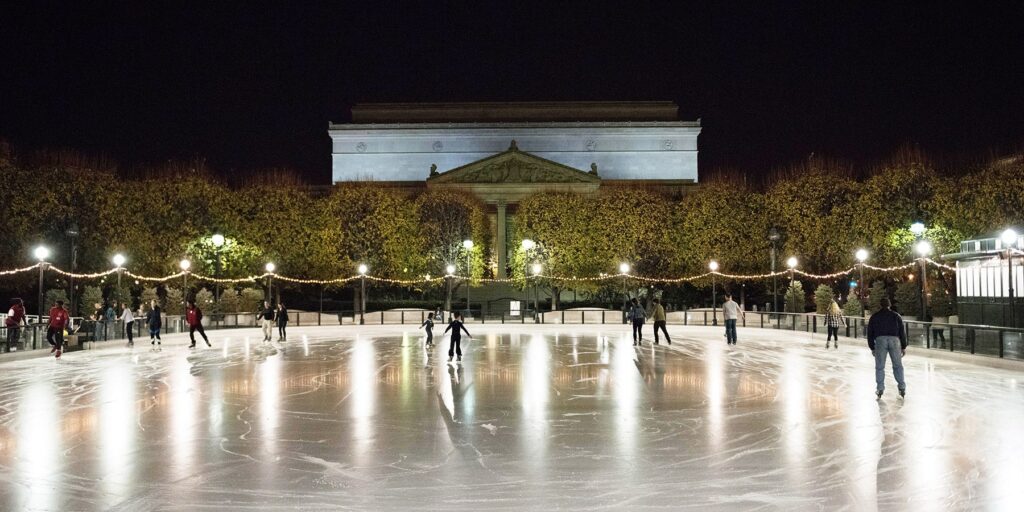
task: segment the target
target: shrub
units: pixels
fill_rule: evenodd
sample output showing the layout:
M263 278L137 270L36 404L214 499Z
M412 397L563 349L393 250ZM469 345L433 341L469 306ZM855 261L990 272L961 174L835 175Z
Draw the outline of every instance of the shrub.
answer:
M795 279L785 292L784 300L785 298L785 312L794 313L801 313L805 312L806 302L806 296L801 282L796 280Z
M184 313L183 294L182 290L177 288L167 287L166 291L164 307L164 313L171 315L180 315Z
M219 307L220 305L220 311L224 313L236 313L240 311L240 306L241 302L239 294L234 288L227 288L221 292Z
M102 304L104 301L102 291L99 287L91 286L85 286L79 302L79 314L88 317L96 313L96 303Z
M843 307L843 314L846 316L862 316L863 312L863 306L857 295L856 289L851 289L847 297L847 300Z
M956 305L954 297L947 290L942 280L937 280L936 285L932 290L929 299L929 310L932 317L948 317L956 314Z
M880 300L888 295L884 281L874 281L870 288L867 303L869 312L873 314L881 309Z
M68 300L66 291L63 289L50 289L45 292L44 310L48 310L48 308L59 300L63 300L65 302L65 306L70 309L70 305Z
M260 309L261 306L264 299L264 294L262 290L251 288L246 288L240 291L239 312L254 312Z
M895 294L895 305L896 309L900 314L908 316L920 316L920 296L918 283L914 281L908 281L898 285Z
M834 299L833 296L833 290L828 284L821 284L815 289L814 298L817 314L826 314Z

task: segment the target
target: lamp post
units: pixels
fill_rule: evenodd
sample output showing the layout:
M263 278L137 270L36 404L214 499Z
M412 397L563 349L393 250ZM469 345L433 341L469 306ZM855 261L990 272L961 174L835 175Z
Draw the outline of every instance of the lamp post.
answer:
M221 249L225 242L225 237L221 234L217 233L211 236L211 241L215 248L215 279L219 279L221 271ZM220 294L219 290L220 282L215 280L214 282L215 290L214 294L215 306L215 312L220 313L220 303L219 299Z
M926 273L926 257L932 253L932 244L926 240L921 240L916 244L915 249L919 256L920 278L920 282L919 286L920 292L920 311L921 315L920 319L923 321L927 319L927 303L926 296L927 292Z
M719 267L717 261L713 260L709 264L709 268L711 272L712 284L712 296L713 318L713 326L717 326L717 318L716 285L716 274Z
M455 265L449 263L446 267L447 292L445 310L449 312L449 317L450 319L451 305L452 279L456 269Z
M540 275L542 271L542 265L539 263L534 263L532 266L532 274L534 278L534 284L533 282L534 292L534 301L535 311L539 313L539 289L536 280ZM535 313L535 323L539 323L539 315Z
M794 289L793 288L793 283L795 279L795 269L798 264L798 259L794 256L789 257L786 263L789 268L790 278L790 290ZM802 306L797 310L793 312L802 312ZM796 309L798 305L794 304L794 308Z
M189 270L191 266L191 262L187 259L182 259L179 264L179 266L183 273L183 308L187 309L188 291L187 278Z
M470 283L472 271L471 270L471 256L474 245L473 240L466 239L461 243L466 251L467 270L466 283L466 301L467 299L466 314L467 317L471 316L470 299Z
M864 270L864 265L869 256L868 250L862 248L856 251L855 256L858 261L859 275L859 279L857 284L858 298L860 305L861 313L863 318L865 314L865 311L863 299L864 277L863 278Z
M126 257L122 254L118 253L113 256L112 260L117 270L117 281L116 298L116 302L119 306L121 304L123 299L120 295L121 289L121 278L123 271L123 266L126 261Z
M266 300L269 304L273 302L273 275L276 269L276 265L272 262L268 262L265 266L265 271L267 275L267 295Z
M69 275L69 303L71 315L77 310L75 306L75 291L74 278L73 274L76 270L77 264L77 238L80 234L79 228L76 222L72 221L64 233L70 238L70 268L72 275Z
M362 326L365 322L364 316L366 307L366 293L365 280L368 269L367 265L363 264L360 264L357 269L360 276L361 283L360 304L360 323Z
M524 239L521 243L521 247L524 252L524 299L521 313L523 316L528 308L529 298L529 282L528 263L531 251L536 247L536 243L530 239Z
M772 275L773 287L773 313L778 313L777 288L777 276L775 275L776 263L776 255L777 243L781 238L781 234L778 228L773 226L769 230L768 239L770 243L770 267Z
M1008 280L1009 318L1008 326L1012 327L1016 327L1015 294L1013 268L1012 264L1014 248L1019 245L1019 236L1014 229L1007 229L1001 235L1001 242L1006 251L1008 270Z
M630 266L627 262L622 262L619 266L619 270L622 277L623 306L624 316L628 308L628 301L627 284L626 280L628 276L630 270ZM625 317L624 322L625 324Z
M42 320L44 308L44 292L43 288L44 284L44 271L48 265L46 261L50 256L50 250L44 246L39 246L34 249L34 257L39 260L39 284L38 289L39 297L38 308L37 312L39 317L39 322L42 323Z

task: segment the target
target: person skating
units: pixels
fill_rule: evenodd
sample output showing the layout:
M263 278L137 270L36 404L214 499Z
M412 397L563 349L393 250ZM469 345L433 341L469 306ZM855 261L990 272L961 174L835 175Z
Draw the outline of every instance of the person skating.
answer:
M466 330L462 321L462 313L456 312L452 314L452 320L448 325L444 332L446 333L451 329L449 356L448 361L451 361L453 357L457 354L459 362L462 358L461 343L461 332L464 331L469 338L472 339L470 333Z
M837 302L833 300L825 316L827 331L826 349L829 348L830 341L834 341L834 347L838 350L838 334L840 326L846 327L846 322L842 315L842 311Z
M259 314L262 330L264 337L263 341L268 342L272 341L273 328L275 315L275 311L268 301L264 301L262 310Z
M150 309L147 313L146 318L146 322L151 339L151 345L160 345L161 343L160 333L162 326L161 308L155 300L150 303Z
M891 310L891 302L886 296L880 300L881 309L870 317L867 328L868 345L875 358L876 397L880 399L884 391L884 375L886 355L892 360L892 369L894 377L898 385L898 390L901 397L905 396L906 387L902 358L905 354L908 344L902 318L899 314Z
M11 352L12 346L20 342L21 326L28 326L27 318L24 307L23 300L19 298L12 299L11 307L5 320L5 326L7 330L7 337L6 352Z
M631 305L627 315L627 318L631 321L634 345L642 345L642 327L647 316L644 308L639 302L637 298L633 298L631 301Z
M282 302L277 305L276 319L279 335L278 342L286 341L286 328L289 321L289 315L284 303Z
M68 313L64 307L64 301L59 299L49 312L49 319L47 331L47 340L52 346L51 353L55 353L55 358L60 358L62 351L64 340L64 331L67 327L70 319Z
M664 307L658 298L653 299L654 307L650 317L653 321L655 344L659 345L659 327L664 334L667 342L667 344L671 345L671 340L666 328L667 322L666 323L667 318Z
M731 294L726 294L725 298L726 300L722 305L723 316L725 321L727 344L735 345L737 341L737 335L736 326L738 318L744 318L745 314L736 302L732 300Z
M421 325L420 327L425 329L426 339L425 346L429 346L433 345L432 340L432 331L434 324L435 313L429 313L425 321Z
M133 337L133 327L135 318L130 306L125 306L119 319L123 322L124 328L128 341L128 346L134 346Z
M206 343L208 347L213 347L209 341L202 325L202 321L203 315L201 309L197 307L194 300L189 300L186 312L186 319L189 326L189 331L191 343L189 348L195 348L196 344L194 334L197 330Z

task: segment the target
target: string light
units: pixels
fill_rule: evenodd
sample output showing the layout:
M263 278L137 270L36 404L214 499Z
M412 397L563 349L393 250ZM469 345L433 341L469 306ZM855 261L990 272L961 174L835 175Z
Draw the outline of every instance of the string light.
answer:
M47 270L51 270L59 275L85 280L103 278L119 271L136 280L147 282L164 282L180 278L187 274L198 281L223 284L234 284L256 282L267 277L272 277L289 283L326 285L343 284L363 278L382 283L402 285L442 283L448 278L463 280L471 279L467 276L454 274L438 277L425 276L418 279L396 279L367 275L356 275L327 279L311 279L290 277L270 272L238 278L218 278L190 272L185 270L166 276L146 276L133 273L121 267L94 273L72 273L50 264L45 264ZM692 276L678 277L655 277L636 275L626 273L612 274L601 273L597 276L588 277L544 275L538 273L531 277L548 279L559 282L597 282L618 279L623 277L643 282L672 283L681 283L699 281L713 275L731 280L760 280L787 275L790 271L808 279L828 280L846 276L858 270L858 265L837 272L826 274L814 274L797 269L787 270L758 274L728 274L716 270ZM863 268L882 273L902 272L919 264L914 262L891 267L878 267L866 264L860 264ZM486 283L522 283L528 276L505 278L474 278L475 281ZM40 262L24 268L0 271L0 277L33 271L45 263ZM957 268L925 257L925 263L944 270L954 272ZM1024 251L1013 250L1014 255L1024 255Z

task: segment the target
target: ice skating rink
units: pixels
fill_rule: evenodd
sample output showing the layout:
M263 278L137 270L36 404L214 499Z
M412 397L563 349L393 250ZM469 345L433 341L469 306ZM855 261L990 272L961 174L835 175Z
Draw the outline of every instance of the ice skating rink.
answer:
M840 510L859 511L1021 510L1024 492L1024 370L1000 369L928 356L922 349L907 351L908 398L899 399L889 371L886 396L875 401L872 359L863 341L844 340L839 350L826 351L820 335L740 328L738 346L726 346L721 328L671 326L674 344L633 348L625 326L467 325L475 339L465 342L462 364L448 365L446 337L428 352L414 326L292 328L288 343L263 344L258 329L209 331L214 348L189 351L180 335L167 338L162 352L152 352L144 339L133 349L118 347L0 364L0 509L5 510L676 510Z

